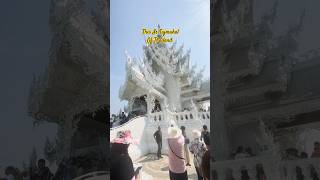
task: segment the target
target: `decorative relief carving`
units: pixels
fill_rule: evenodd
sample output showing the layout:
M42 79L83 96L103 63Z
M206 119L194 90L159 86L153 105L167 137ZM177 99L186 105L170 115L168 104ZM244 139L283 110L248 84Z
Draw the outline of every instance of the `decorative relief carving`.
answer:
M258 127L261 134L259 138L257 135L256 140L260 148L261 154L262 155L279 155L279 145L275 142L274 135L272 129L267 126L266 125L263 121L263 120L260 119L259 122L259 127Z
M254 75L258 75L260 72L262 68L264 60L266 57L266 51L265 47L259 47L259 45L255 44L257 45L251 45L249 50L248 52L249 66L252 70L252 72Z

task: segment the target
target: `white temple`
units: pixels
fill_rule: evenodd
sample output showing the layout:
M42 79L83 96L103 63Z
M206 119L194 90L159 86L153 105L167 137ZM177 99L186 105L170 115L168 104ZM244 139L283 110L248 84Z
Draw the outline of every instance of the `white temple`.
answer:
M49 19L52 36L51 45L49 53L49 63L43 74L34 77L30 89L30 95L28 101L28 113L34 120L34 125L48 122L57 124L57 138L55 142L52 142L54 148L44 148L45 158L51 162L58 164L63 160L81 157L85 157L88 159L99 159L99 161L94 160L94 163L86 167L82 173L73 174L79 177L83 172L90 171L95 171L92 169L105 170L109 167L108 161L107 146L108 136L106 132L108 125L106 121L109 112L108 108L109 96L106 92L109 88L108 84L109 74L106 70L109 62L109 15L109 1L101 0L94 0L86 2L79 0L51 0ZM74 169L83 168L79 159L74 166Z
M190 50L183 53L183 46L176 48L176 43L171 46L163 44L154 44L143 47L144 56L140 63L126 52L126 78L124 83L119 90L119 99L128 101L129 121L121 126L112 128L110 135L110 139L114 138L117 131L130 129L134 137L140 140L140 144L136 146L131 146L130 154L133 159L136 159L147 154L156 152L156 144L153 138L153 134L156 130L158 126L161 126L163 133L163 140L166 136L167 128L172 125L179 126L185 126L190 138L193 129L200 129L205 123L209 128L210 118L210 80L203 81L203 70L197 73L195 71L196 66L189 68L190 58ZM163 153L166 153L166 146L164 142Z
M261 7L265 12L261 14L261 18L256 18L259 14L255 5L259 4L258 1L247 0L241 1L227 1L217 0L211 3L211 16L212 22L211 37L213 76L213 92L214 111L212 123L212 159L211 167L212 171L211 178L220 180L235 179L300 180L304 179L315 180L320 178L320 158L312 157L315 142L320 140L320 123L319 119L320 109L320 87L318 82L320 69L320 56L315 49L298 56L298 50L302 44L299 40L305 25L305 11L295 12L298 17L294 24L281 21L280 16L278 1L270 2L270 6ZM240 146L251 148L253 155L238 158L233 156ZM285 32L277 34L274 28L275 22L280 22L287 26Z

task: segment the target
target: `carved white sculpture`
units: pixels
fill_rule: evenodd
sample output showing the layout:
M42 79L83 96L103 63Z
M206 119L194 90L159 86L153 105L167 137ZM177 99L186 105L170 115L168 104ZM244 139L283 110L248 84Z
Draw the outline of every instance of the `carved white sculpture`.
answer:
M269 129L268 128L263 121L263 120L260 119L259 124L259 129L261 137L256 137L257 142L260 147L261 153L261 155L279 155L279 148L277 143L275 142L274 137L274 136L271 130Z
M188 88L192 93L192 89L196 89L196 92L187 96L192 99L203 93L208 91L209 86L205 86L205 88L201 89L203 81L202 81L204 69L203 67L198 73L195 73L196 66L195 65L189 70L190 54L190 49L185 54L183 51L183 45L176 49L176 45L175 42L172 46L168 46L165 44L154 44L143 47L144 52L143 59L139 62L135 61L127 52L125 52L127 60L126 65L126 79L119 91L119 97L123 100L130 100L130 97L137 96L137 93L142 94L149 94L158 97L161 102L166 102L170 111L174 112L183 110L184 109L183 105L185 104L181 98L183 92L187 92ZM128 83L129 81L137 87L134 93L128 89ZM154 103L148 97L148 104L154 107ZM181 89L185 86L183 90Z

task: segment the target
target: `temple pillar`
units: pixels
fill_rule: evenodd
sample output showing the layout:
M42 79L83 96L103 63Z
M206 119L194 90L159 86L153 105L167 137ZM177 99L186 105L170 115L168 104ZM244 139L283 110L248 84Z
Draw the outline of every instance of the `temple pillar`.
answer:
M131 112L132 111L132 107L134 100L133 96L128 102L128 112Z
M223 70L223 60L224 60L222 48L223 47L222 42L223 42L222 38L217 35L210 39L215 43L210 43L213 45L211 51L213 55L212 63L213 73L213 83L211 83L211 95L213 96L214 108L210 109L212 110L214 109L214 113L212 112L210 113L213 115L212 124L213 139L212 144L213 156L216 161L222 161L228 159L230 155L228 131L227 130L227 123L225 117L225 82L224 80L225 76Z
M147 93L147 99L146 97L147 105L147 114L151 114L153 107L153 103L152 102L154 98L152 94L151 96L150 92L148 95Z

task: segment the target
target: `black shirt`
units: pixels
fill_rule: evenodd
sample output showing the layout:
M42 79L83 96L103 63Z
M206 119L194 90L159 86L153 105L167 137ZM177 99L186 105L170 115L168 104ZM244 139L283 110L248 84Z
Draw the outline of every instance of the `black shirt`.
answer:
M154 134L154 138L155 138L157 143L161 143L162 141L162 132L159 130L157 130Z
M206 142L210 142L210 132L208 131L202 131L201 134L201 140L205 141Z
M111 169L110 179L113 180L131 180L134 175L134 172L133 163L127 151L127 149L129 145L119 144L112 144L111 151L111 164L110 171Z

